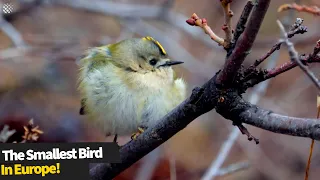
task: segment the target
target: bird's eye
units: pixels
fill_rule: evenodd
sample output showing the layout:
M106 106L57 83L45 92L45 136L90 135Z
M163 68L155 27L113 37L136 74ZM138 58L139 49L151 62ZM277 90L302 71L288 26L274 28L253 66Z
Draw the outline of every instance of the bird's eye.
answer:
M149 61L150 65L154 66L155 65L157 64L157 60L155 59L153 59Z

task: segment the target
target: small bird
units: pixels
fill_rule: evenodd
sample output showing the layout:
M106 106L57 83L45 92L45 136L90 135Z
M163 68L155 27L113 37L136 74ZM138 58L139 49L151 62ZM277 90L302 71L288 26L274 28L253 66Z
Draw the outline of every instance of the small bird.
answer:
M174 61L169 58L164 48L158 41L151 37L147 36L142 38L132 38L121 41L117 43L99 47L90 48L77 62L80 67L78 87L81 95L81 102L80 115L89 115L89 120L93 122L106 136L115 135L114 142L118 136L131 135L131 139L136 139L138 135L144 132L144 130L158 122L164 116L178 105L185 99L186 93L186 82L181 78L177 78L171 66L184 63L180 61Z

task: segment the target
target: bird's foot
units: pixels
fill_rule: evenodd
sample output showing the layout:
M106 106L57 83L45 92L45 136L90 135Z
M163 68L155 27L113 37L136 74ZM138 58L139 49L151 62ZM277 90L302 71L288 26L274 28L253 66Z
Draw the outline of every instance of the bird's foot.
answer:
M113 142L118 144L117 140L118 136L116 133L113 140Z
M114 136L113 143L115 143L120 147L122 147L118 144L117 140L118 136L116 133ZM111 136L111 134L109 133L105 135L107 136L105 137Z
M144 132L145 131L144 128L140 127L138 127L138 132L132 134L131 137L132 140L136 140L138 136Z

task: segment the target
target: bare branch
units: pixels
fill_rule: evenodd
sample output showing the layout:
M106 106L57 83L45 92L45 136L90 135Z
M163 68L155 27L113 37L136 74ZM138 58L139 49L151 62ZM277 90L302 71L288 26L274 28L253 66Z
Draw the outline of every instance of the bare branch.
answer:
M231 10L230 5L232 1L233 0L220 0L224 11L225 22L222 28L224 30L225 34L225 43L224 47L228 49L230 48L231 42L233 38L233 31L231 26L232 22L232 18L234 14L233 13Z
M249 52L251 48L262 23L263 20L269 6L270 0L261 0L255 6L252 13L247 26L241 38L238 42L235 48L232 53L227 59L223 69L219 74L217 78L217 83L220 84L229 85L233 82L234 78L241 66L245 58Z
M297 18L295 22L291 27L291 28L287 34L288 39L289 38L291 38L296 34L302 34L306 32L307 32L307 27L303 26L302 27L303 19L299 18ZM279 50L284 41L280 41L274 45L266 54L259 59L254 62L254 64L249 67L247 71L251 71L263 62L272 54L277 50Z
M266 70L262 70L260 71L262 75L263 76L252 77L246 84L247 88L252 87L257 84L261 82L277 76L296 67L298 63L294 62L287 62L278 67ZM300 56L300 61L304 64L315 63L319 63L320 61L320 55L313 57L311 53L310 55L304 55Z
M236 27L234 35L232 42L232 48L234 47L240 36L243 32L244 31L246 26L247 20L252 10L253 6L253 2L250 0L249 0L245 6L243 10L239 20Z
M209 35L211 39L218 43L218 45L220 45L226 48L228 44L227 43L224 39L220 37L215 34L207 23L207 20L203 18L202 19L197 16L198 15L194 13L188 20L186 20L187 23L192 26L197 26L203 29L204 32Z
M289 40L287 36L287 34L282 24L278 19L277 22L283 35L285 39L285 43L286 43L288 47L289 53L291 60L298 64L299 66L308 76L314 83L318 89L319 91L320 89L320 83L318 78L310 71L308 67L303 64L300 60L298 53L295 49L293 45Z

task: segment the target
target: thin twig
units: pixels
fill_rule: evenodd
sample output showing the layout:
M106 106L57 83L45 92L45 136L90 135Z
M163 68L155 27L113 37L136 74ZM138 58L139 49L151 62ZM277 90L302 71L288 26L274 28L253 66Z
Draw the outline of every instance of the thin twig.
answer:
M222 7L223 7L225 20L224 25L223 24L222 28L225 33L225 35L224 48L229 49L231 44L231 42L233 38L233 32L231 24L232 24L232 18L234 14L233 13L230 7L232 0L220 0Z
M277 22L283 35L285 42L288 47L290 58L293 62L297 63L299 67L303 70L314 83L318 89L319 91L320 89L320 83L318 78L311 72L307 66L306 66L301 62L297 52L294 47L293 45L294 44L290 42L287 36L287 34L282 24L278 19Z
M204 32L209 35L212 40L218 43L218 45L220 45L224 47L225 48L227 48L227 42L222 38L215 34L207 23L207 20L203 18L199 18L197 14L193 13L191 17L187 20L186 21L189 25L193 26L197 26L203 29Z
M271 55L275 52L275 51L280 50L281 45L285 42L281 40L273 46L267 53L260 58L255 61L254 64L253 64L246 70L244 74L248 74L250 75L253 71L254 73L255 68L258 66L263 62ZM288 38L292 38L295 34L302 34L306 32L307 32L307 27L303 26L303 19L299 18L297 18L295 22L291 27L287 35Z

